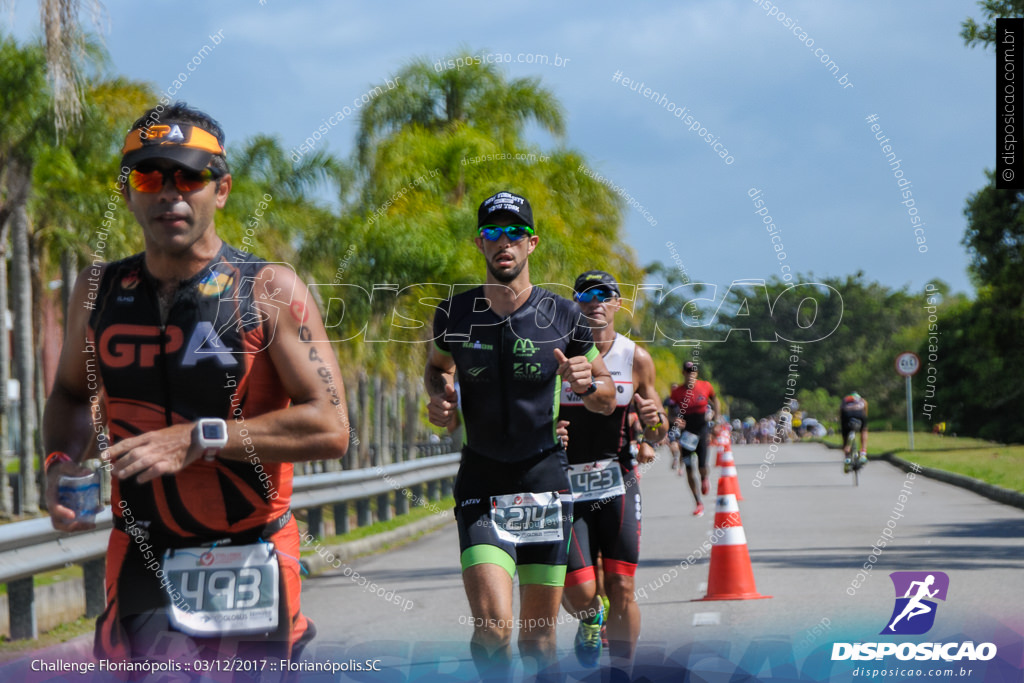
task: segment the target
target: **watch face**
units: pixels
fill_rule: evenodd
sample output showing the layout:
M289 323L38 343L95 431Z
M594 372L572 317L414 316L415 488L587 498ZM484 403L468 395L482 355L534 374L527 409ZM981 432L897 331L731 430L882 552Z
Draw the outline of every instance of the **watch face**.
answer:
M212 422L204 422L202 425L202 436L204 440L215 441L224 438L225 434L223 432L222 426L220 423Z

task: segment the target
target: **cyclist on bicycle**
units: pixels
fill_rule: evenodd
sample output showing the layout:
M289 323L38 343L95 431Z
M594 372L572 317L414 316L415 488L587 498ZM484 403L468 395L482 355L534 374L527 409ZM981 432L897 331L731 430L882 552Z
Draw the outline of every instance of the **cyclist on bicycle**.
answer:
M868 431L867 424L868 402L857 393L854 392L843 397L840 409L840 415L841 431L843 435L844 473L849 473L852 465L851 452L853 444L853 439L849 437L855 430L853 423L854 419L859 422L861 449L859 455L859 464L864 465L867 461L866 448Z

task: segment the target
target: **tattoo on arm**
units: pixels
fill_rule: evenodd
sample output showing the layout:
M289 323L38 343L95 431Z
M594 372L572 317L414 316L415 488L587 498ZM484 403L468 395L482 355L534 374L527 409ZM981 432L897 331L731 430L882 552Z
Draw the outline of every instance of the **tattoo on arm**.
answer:
M318 351L315 347L311 347L309 351L309 361L317 366L316 372L325 386L326 391L330 398L330 403L336 407L341 405L341 398L330 368L326 361L321 357ZM312 338L312 334L308 327L301 325L298 330L300 339L304 341L310 341Z
M301 324L303 324L309 319L309 311L302 302L294 301L290 306L290 313L295 320Z

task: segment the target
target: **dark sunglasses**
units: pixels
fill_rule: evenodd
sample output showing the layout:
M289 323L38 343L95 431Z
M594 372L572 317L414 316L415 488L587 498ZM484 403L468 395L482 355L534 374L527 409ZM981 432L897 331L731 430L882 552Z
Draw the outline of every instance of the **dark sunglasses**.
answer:
M533 228L525 225L511 225L507 226L487 225L479 227L479 234L488 241L498 241L503 233L512 243L528 235L532 237L535 233Z
M145 193L156 193L162 190L168 177L173 179L175 188L180 192L185 193L193 192L203 188L211 181L221 176L211 168L195 171L178 167L173 169L148 168L136 168L131 171L128 178L130 186L137 191Z
M574 298L577 302L586 303L596 300L601 303L603 303L611 299L616 298L615 294L609 290L598 288L594 288L582 293L576 293Z

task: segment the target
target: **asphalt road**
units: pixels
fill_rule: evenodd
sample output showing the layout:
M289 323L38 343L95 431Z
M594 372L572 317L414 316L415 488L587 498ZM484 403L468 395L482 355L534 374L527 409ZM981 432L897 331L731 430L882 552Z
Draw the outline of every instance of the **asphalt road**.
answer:
M993 662L909 663L921 667L950 667L933 681L1021 680L1024 625L1024 512L947 484L908 474L884 462L873 462L863 471L858 488L842 472L839 452L814 444L782 445L774 455L766 446L734 447L743 499L739 505L758 591L771 599L702 602L709 574L708 549L714 521L714 496L706 499L707 513L701 518L692 517L693 501L683 479L671 471L664 454L642 474L643 534L636 584L643 622L637 658L639 674L654 680L725 681L760 680L864 680L864 665L876 670L908 666L908 662L831 662L830 655L834 642L994 642L1000 654ZM472 630L460 576L458 542L453 522L400 547L344 563L304 582L303 609L318 625L319 635L308 655L349 670L362 662L380 670L361 673L303 674L301 681L477 680L467 645ZM878 636L890 619L896 595L888 574L895 571L945 572L949 578L948 598L937 605L934 627L924 636ZM580 670L571 651L576 622L562 612L558 629L559 654L571 680L600 680L600 673ZM87 639L83 638L40 655L51 662L69 652L87 653ZM0 669L0 680L17 672L17 680L51 680L25 673L24 662ZM884 548L872 549L883 533L891 535ZM912 680L896 672L876 680Z
M831 649L832 643L877 641L894 607L894 587L887 574L894 571L942 571L951 578L947 600L938 606L935 625L925 639L986 641L1000 638L1019 649L1024 628L1021 571L1024 566L1024 511L996 503L959 488L919 476L913 477L884 462L872 462L862 471L859 487L842 471L839 453L817 444L789 444L772 454L766 446L734 446L741 494L740 510L758 591L771 599L735 601L703 601L708 575L707 543L713 530L714 496L704 502L708 510L702 518L692 517L693 501L683 479L674 474L663 455L642 475L643 535L636 583L643 621L638 660L662 664L663 671L682 661L693 669L729 672L729 663L747 662L749 669L765 656L764 673L791 673L786 662L802 663L815 648ZM303 608L320 626L318 657L342 659L361 654L378 659L400 679L432 672L473 680L467 644L471 631L458 565L458 540L453 524L412 543L383 554L362 558L306 582ZM567 670L576 668L571 646L577 623L563 614L557 640Z

